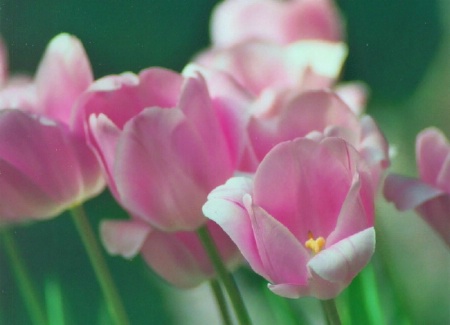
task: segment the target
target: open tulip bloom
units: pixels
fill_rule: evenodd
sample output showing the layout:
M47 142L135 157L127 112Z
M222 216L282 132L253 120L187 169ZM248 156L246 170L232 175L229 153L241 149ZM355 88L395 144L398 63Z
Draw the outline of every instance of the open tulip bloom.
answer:
M106 77L96 82L79 102L78 113L85 117L85 126L91 143L104 168L110 189L116 198L133 216L150 224L157 229L169 231L196 230L207 221L202 214L201 208L209 192L232 175L234 168L233 156L229 148L226 136L222 130L217 111L213 105L202 77L185 77L165 69L153 68L141 72L139 76L132 74Z
M375 234L373 226L373 185L369 171L364 161L353 147L340 138L326 138L318 142L304 137L295 140L282 143L271 150L260 164L253 178L241 177L232 178L211 192L202 210L206 216L220 225L236 244L254 271L266 278L270 283L269 287L274 293L286 297L295 298L305 296L312 296L322 299L329 299L337 296L369 261L374 251L375 243Z

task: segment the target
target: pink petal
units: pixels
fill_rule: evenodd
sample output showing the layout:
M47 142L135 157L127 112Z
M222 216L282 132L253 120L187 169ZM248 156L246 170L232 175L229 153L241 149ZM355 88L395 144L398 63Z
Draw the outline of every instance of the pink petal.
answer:
M370 226L373 226L374 221L373 218L374 211L373 206L373 193L370 193L366 199L366 201L370 204L369 211L366 210L363 203L361 187L364 186L361 182L359 175L355 175L354 180L347 196L342 206L335 229L326 239L326 247L329 247L342 240Z
M233 168L237 163L232 161L228 146L215 109L212 105L204 79L199 74L196 78L188 78L183 86L182 92L179 103L179 109L183 112L192 128L202 140L204 148L208 154L208 164L202 164L202 169L205 170L203 177L213 176L211 179L202 181L211 189L220 184L233 174ZM208 166L212 166L214 169L208 171ZM189 155L188 151L185 155ZM216 181L220 178L220 182Z
M403 211L413 209L428 201L436 198L445 193L441 190L431 186L419 180L394 174L389 174L385 179L383 192L385 197L388 201L393 202L400 211Z
M47 119L29 115L19 110L1 110L0 115L0 149L3 173L2 177L10 186L9 194L4 194L4 199L15 197L16 202L22 202L22 198L17 195L22 192L24 196L23 202L28 198L33 211L28 215L23 215L24 208L17 204L9 202L17 207L17 217L49 217L57 214L71 205L81 202L99 193L104 186L100 170L92 153L87 147L83 139L78 138L69 133L66 126ZM15 213L12 208L8 214L13 216Z
M439 175L444 165L445 161L450 154L450 145L442 132L435 128L428 128L417 135L416 146L416 156L420 177L425 183L437 185Z
M125 127L118 144L115 166L114 176L122 204L133 213L148 221L157 228L167 231L184 230L194 230L206 221L201 212L201 207L206 200L207 194L213 187L211 183L213 179L212 168L220 170L221 166L210 166L208 157L210 153L204 148L203 141L189 123L182 112L178 109L164 109L155 107L147 109L130 121ZM223 180L217 179L217 185Z
M329 126L338 126L359 132L360 126L357 118L345 104L335 95L326 91L310 91L295 97L287 103L282 103L274 108L277 113L265 118L253 118L249 121L248 130L252 145L260 161L272 147L283 141L291 140L300 137L305 136L312 131L317 131L322 132Z
M329 0L315 0L279 2L275 1L242 0L240 1L224 1L217 6L212 17L211 36L215 46L224 47L251 40L258 39L268 40L282 44L286 44L301 39L320 39L337 40L342 37L342 29L340 19L336 9Z
M145 260L156 273L170 283L178 287L185 288L195 287L207 279L213 274L205 274L196 258L196 254L191 251L192 245L187 244L190 240L187 238L181 239L178 233L171 233L156 231L152 231L148 236L142 248L141 254ZM194 243L197 239L195 233L185 233L182 237L189 236Z
M126 258L132 258L138 254L142 247L147 237L152 230L147 224L139 221L123 221L110 220L106 221L103 221L100 226L100 232L103 244L110 255L120 255Z
M40 104L37 112L60 121L68 125L71 117L73 104L79 95L88 88L93 81L93 76L88 58L80 41L73 36L66 34L60 34L52 39L48 46L37 71L35 80Z
M108 117L103 114L96 116L93 113L89 118L89 129L88 140L91 146L93 147L98 159L102 164L106 175L109 187L113 194L118 198L118 193L113 174L117 144L121 132L112 122Z
M235 177L228 180L225 184L218 187L211 192L208 196L208 200L203 207L203 212L205 216L218 224L231 238L238 247L244 257L250 264L254 271L262 275L266 274L259 255L254 235L252 226L248 212L244 205L243 198L247 193L251 193L251 189L252 183L251 179L242 177Z
M306 264L309 258L309 255L305 248L289 230L260 207L252 204L250 195L247 194L244 198L244 203L247 207L250 217L259 255L261 259L264 270L265 276L270 281L276 284L285 283L294 283L300 285L306 284L307 280L307 273Z
M366 105L369 89L364 83L360 82L350 82L348 83L342 83L337 86L335 90L338 95L351 109L356 115L360 116L364 111Z
M308 266L311 270L326 281L342 283L347 286L351 281L364 267L369 261L375 249L375 229L372 227L366 229L340 241L333 245L323 250L309 261Z
M140 113L144 108L156 106L161 107L173 107L177 105L181 86L184 78L172 71L159 68L150 68L141 72L139 76L129 73L124 73L120 75L107 76L98 80L90 87L89 91L83 94L74 109L75 111L72 123L75 130L83 130L83 125L87 120L91 114L99 115L103 113L120 129L134 116Z
M448 194L446 195L442 195L435 198L427 201L417 207L416 209L427 223L439 234L446 244L450 247L450 198Z
M300 138L292 141L282 143L273 148L261 163L255 175L254 188L254 204L260 206L285 226L303 243L308 239L308 232L311 231L315 237L321 236L325 238L334 230L341 208L352 183L354 162L348 146L342 139L330 138L325 141L318 143L312 140Z

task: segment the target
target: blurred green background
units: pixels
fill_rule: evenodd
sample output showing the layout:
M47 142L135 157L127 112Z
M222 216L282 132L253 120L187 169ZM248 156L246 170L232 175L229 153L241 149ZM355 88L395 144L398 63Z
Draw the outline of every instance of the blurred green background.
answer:
M374 116L389 139L396 147L397 154L392 168L414 176L414 140L418 131L431 124L439 126L449 136L450 84L450 6L448 0L358 0L339 0L338 4L346 20L349 55L343 76L344 80L363 80L372 89L368 112ZM70 32L81 39L91 60L96 77L127 71L137 72L149 66L160 66L180 70L196 52L209 44L208 26L210 13L216 2L204 0L100 1L73 0L57 1L0 0L0 33L8 46L11 72L34 73L46 45L51 38L61 32ZM399 310L407 311L410 324L450 324L450 253L417 216L397 213L380 199L378 218L378 248L374 261L382 299L387 313L395 314ZM108 324L108 320L101 317L105 308L102 304L101 294L88 260L69 215L64 214L56 219L14 229L14 233L29 269L42 297L50 307L59 305L55 299L60 294L67 324ZM118 258L107 258L133 324L171 324L179 320L188 299L159 281L137 257L131 262ZM0 324L30 324L3 252L0 247ZM115 204L108 193L103 194L86 205L95 227L102 218L125 218L126 214ZM263 292L264 281L246 271L241 271L238 275L241 282L250 287L248 295L252 292L252 286ZM307 298L303 306L311 303Z

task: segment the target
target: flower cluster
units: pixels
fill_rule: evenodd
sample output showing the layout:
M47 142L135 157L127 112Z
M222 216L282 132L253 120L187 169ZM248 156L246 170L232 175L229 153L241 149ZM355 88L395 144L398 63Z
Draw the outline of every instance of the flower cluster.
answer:
M19 79L1 74L0 112L0 214L2 223L13 223L58 215L62 211L99 193L106 183L113 196L130 215L130 220L105 220L101 226L101 236L108 252L130 258L140 253L155 271L169 282L180 287L192 287L214 276L215 272L195 232L204 226L209 230L227 267L234 268L245 258L255 272L267 279L272 292L287 297L311 296L326 300L337 296L369 261L375 249L374 200L384 171L389 165L387 142L373 119L363 113L368 90L359 82L340 83L338 79L347 53L342 21L337 10L329 0L227 0L217 6L212 17L212 46L200 53L179 73L153 66L136 74L130 72L104 77L94 81L87 56L78 40L64 33L50 42L34 79ZM445 194L445 187L432 193ZM5 70L3 53L1 71Z

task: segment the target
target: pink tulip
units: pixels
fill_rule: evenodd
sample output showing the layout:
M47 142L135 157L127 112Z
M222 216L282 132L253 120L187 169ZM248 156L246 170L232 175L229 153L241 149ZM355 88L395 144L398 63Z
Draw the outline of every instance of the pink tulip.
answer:
M412 178L393 174L388 175L385 181L384 192L385 198L389 201L393 202L400 211L415 209L434 230L439 234L446 244L450 246L450 145L443 133L437 129L433 128L429 128L418 134L416 144L416 156L419 173L419 179Z
M34 80L13 78L8 80L0 92L0 185L2 194L0 200L0 217L3 222L15 222L31 219L41 219L55 216L71 206L94 196L104 188L104 182L100 167L93 152L88 148L84 135L80 132L76 133L70 128L73 103L77 98L92 82L92 74L87 57L78 39L66 34L55 36L47 48Z
M107 77L97 81L79 103L78 114L84 116L89 138L95 151L102 162L111 191L119 202L134 216L149 223L155 228L166 231L176 231L195 230L207 221L200 211L209 191L231 176L235 165L231 151L222 127L218 112L213 105L202 77L198 76L186 78L171 71L155 68L142 71L139 76L128 74Z
M375 241L373 206L373 191L369 172L365 163L356 150L342 139L334 138L327 138L319 142L302 138L278 144L262 161L253 179L244 177L232 178L211 192L203 209L204 215L219 224L235 243L254 271L266 278L270 283L269 288L278 295L293 298L304 296L311 296L323 299L333 298L342 291L369 261L374 251Z
M180 232L170 233L158 231L140 220L120 221L109 220L101 223L101 235L104 245L109 253L113 255L120 255L126 258L132 258L139 253L154 271L172 285L182 288L194 287L211 278L215 275L214 269L195 232ZM242 259L237 248L228 236L214 222L208 222L207 226L218 247L219 251L226 266L231 269L237 266Z
M3 109L0 114L0 223L14 223L34 219L43 219L56 216L68 208L98 194L104 186L96 159L87 146L83 138L73 136L66 125L41 117L31 115L19 110Z
M211 22L211 36L214 47L227 47L252 40L266 40L281 44L287 44L302 39L317 39L337 41L342 39L343 29L340 16L332 2L328 0L290 0L286 1L266 0L228 0L220 3L214 11Z

